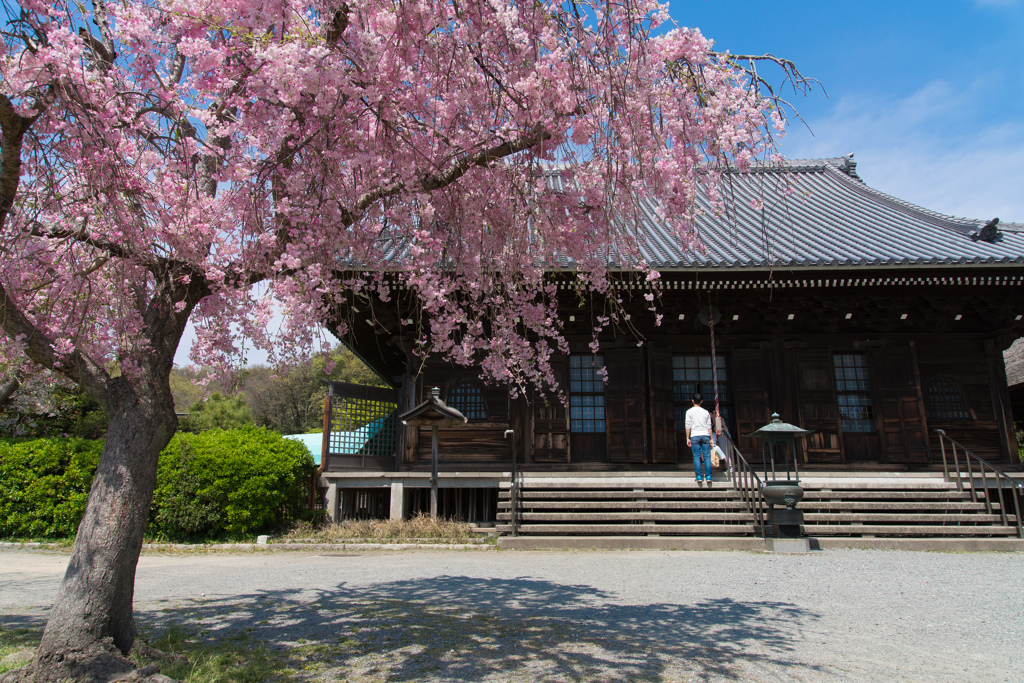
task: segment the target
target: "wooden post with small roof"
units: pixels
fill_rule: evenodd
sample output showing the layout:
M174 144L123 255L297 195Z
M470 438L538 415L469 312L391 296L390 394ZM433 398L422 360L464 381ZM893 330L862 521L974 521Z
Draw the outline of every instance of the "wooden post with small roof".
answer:
M450 427L464 425L468 420L459 410L449 407L439 397L440 391L438 387L434 387L427 399L408 411L402 413L399 417L403 424L411 426L430 426L432 431L431 478L431 497L430 501L431 517L436 519L438 503L438 427Z

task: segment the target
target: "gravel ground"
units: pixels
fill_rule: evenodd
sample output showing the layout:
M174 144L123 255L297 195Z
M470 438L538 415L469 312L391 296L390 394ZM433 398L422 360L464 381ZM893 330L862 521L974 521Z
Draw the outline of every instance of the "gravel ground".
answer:
M329 664L304 675L310 681L827 681L1024 681L1024 554L833 550L802 555L732 552L510 552L413 551L223 554L145 554L140 561L135 599L143 633L157 633L175 623L197 629L209 639L248 638L282 648L330 647ZM0 628L40 624L61 577L68 556L53 551L0 550Z

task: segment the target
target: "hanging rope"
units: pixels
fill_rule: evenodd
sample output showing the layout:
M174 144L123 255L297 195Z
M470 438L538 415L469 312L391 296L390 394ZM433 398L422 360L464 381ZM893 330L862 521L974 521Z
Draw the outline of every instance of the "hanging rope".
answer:
M708 322L710 330L711 348L711 357L715 406L715 430L716 434L722 432L722 421L720 411L719 389L718 382L717 367L716 346L714 328L714 311L711 299L711 293L709 289L708 294Z

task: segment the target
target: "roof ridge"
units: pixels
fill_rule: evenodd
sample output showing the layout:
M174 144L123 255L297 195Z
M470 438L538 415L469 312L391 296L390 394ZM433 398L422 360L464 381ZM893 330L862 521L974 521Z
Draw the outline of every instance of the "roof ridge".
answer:
M851 182L851 178L841 170L830 165L825 165L826 172L846 184L857 193L870 198L886 206L903 212L915 217L936 223L940 227L952 230L960 234L968 235L977 228L986 224L987 220L953 216L935 211L885 193L869 185L861 180L857 182Z

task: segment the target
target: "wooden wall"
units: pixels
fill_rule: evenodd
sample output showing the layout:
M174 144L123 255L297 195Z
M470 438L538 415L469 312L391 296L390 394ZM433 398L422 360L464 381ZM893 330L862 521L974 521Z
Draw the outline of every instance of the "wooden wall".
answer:
M1022 293L974 286L909 286L897 284L869 287L820 286L777 290L740 286L687 290L667 285L658 306L664 322L657 326L639 287L621 292L624 313L631 317L603 332L598 340L608 368L605 434L570 433L567 409L554 397L531 392L512 401L506 387L481 385L488 415L462 428L440 431L440 462L490 468L508 467L511 456L505 430L516 429L520 462L536 467L564 468L685 466L689 461L683 436L675 430L675 399L671 377L673 355L710 354L710 329L698 319L710 303L721 316L716 326L717 351L727 359L732 418L729 428L745 453L759 454L759 446L743 436L767 422L774 411L784 420L815 431L798 453L806 467L920 467L940 463L936 427L987 459L1005 463L1017 461L1001 350L1015 335L1024 337L1024 323L1014 320ZM843 432L833 362L835 354L856 354L868 360L874 429L868 433ZM405 401L414 406L433 385L441 388L444 399L455 384L476 378L474 370L431 361L413 384L408 378ZM970 417L930 420L928 387L938 377L961 387ZM596 296L580 310L577 300L565 308L566 333L573 353L590 354L589 308L607 313L609 302ZM422 467L430 460L430 431L407 429L401 466ZM555 374L568 387L567 358L555 358Z

